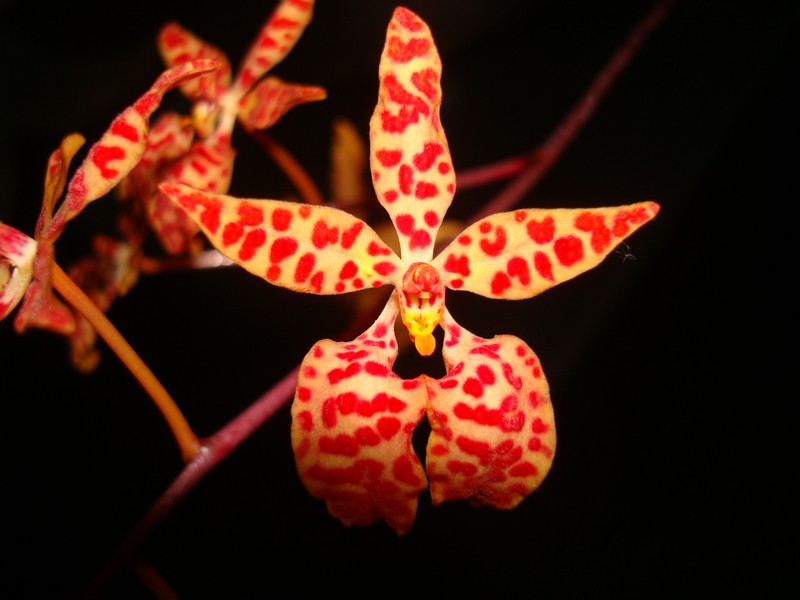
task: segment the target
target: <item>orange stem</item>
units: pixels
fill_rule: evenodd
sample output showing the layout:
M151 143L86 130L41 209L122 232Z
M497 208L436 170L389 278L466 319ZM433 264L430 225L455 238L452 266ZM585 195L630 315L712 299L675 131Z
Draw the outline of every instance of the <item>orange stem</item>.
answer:
M105 315L67 274L63 270L57 263L52 264L52 282L55 289L90 322L100 336L122 361L151 397L166 420L181 450L183 459L188 462L199 453L199 441L173 399L152 372Z

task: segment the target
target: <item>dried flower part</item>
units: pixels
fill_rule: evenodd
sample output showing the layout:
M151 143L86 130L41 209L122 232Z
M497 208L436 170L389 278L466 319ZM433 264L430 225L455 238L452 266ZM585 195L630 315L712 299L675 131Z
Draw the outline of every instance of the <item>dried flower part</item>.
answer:
M623 240L657 215L660 205L647 201L625 206L587 209L527 209L495 214L476 222L461 233L431 263L441 272L446 286L452 289L469 291L490 298L519 299L532 297L557 284L570 279L596 266Z
M270 16L256 37L241 65L235 80L230 89L230 95L237 104L259 79L288 55L310 22L313 16L314 0L282 0Z
M274 200L255 200L205 193L181 184L164 183L160 187L161 191L190 215L212 243L220 252L252 273L274 284L294 291L318 294L338 294L395 283L404 273L403 263L367 224L345 212L331 207L310 205Z
M17 305L21 300L33 276L33 264L36 253L37 245L36 241L10 226L0 222L0 320L4 319Z
M438 230L455 193L455 176L448 146L439 118L441 99L441 62L428 26L411 11L401 7L396 9L389 26L379 68L379 99L370 122L370 162L373 182L378 199L390 215L399 236L402 257L407 263L431 261Z
M216 71L181 83L179 89L190 100L194 102L205 100L213 102L217 102L222 94L229 88L231 80L231 67L229 59L224 52L184 28L176 22L168 22L160 31L157 39L158 49L164 63L168 67L173 67L192 61L201 59L212 60L220 66Z
M353 123L343 118L337 118L332 125L332 140L330 154L330 177L331 201L337 207L366 220L372 200L373 191L368 189L366 176L368 165L368 150L364 141Z
M372 327L352 342L319 341L307 354L301 365L296 394L292 407L292 441L299 475L312 496L326 500L329 513L347 525L367 525L383 520L400 535L406 533L415 519L419 492L427 487L427 478L412 446L412 433L424 416L427 399L425 376L410 380L402 380L391 370L398 353L393 327L397 314L397 303L390 302Z
M140 248L103 235L96 235L93 240L93 255L81 259L68 269L68 275L86 294L102 312L107 312L117 297L124 296L137 281L142 253ZM96 330L82 314L75 313L75 328L68 338L71 363L76 370L83 373L89 373L95 370L99 363L101 357L96 345L98 338Z
M556 443L554 416L547 383L538 358L525 342L514 336L502 335L486 340L460 327L445 310L444 321L445 337L442 351L448 374L429 386L428 418L431 428L426 453L426 470L430 480L432 501L435 505L450 500L465 499L476 505L488 505L500 509L513 508L539 487L551 467Z
M327 96L326 90L322 87L297 84L286 82L276 76L270 76L265 78L249 91L240 102L238 118L246 130L256 130L270 128L278 121L293 107L310 102L324 100Z

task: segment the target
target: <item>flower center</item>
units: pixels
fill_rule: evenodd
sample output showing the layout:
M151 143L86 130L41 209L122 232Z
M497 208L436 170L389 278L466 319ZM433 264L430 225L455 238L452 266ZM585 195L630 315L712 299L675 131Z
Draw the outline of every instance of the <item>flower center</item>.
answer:
M397 288L400 305L400 315L419 354L423 356L429 356L434 351L436 343L433 333L436 326L441 322L444 309L444 288L437 270L429 264L418 262L412 264L404 276L402 282Z

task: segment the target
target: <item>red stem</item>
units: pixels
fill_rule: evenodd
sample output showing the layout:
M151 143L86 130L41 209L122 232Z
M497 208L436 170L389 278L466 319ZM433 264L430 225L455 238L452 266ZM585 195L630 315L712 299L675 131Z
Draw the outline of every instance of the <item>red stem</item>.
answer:
M616 51L592 82L587 90L545 142L528 155L529 166L521 172L519 176L464 224L466 226L492 214L508 210L518 203L523 196L531 190L560 157L591 115L612 84L634 56L647 36L662 20L676 0L660 0L636 25L628 37ZM497 165L503 166L506 162L494 165L497 174L504 172ZM485 181L488 173L484 172L482 175Z

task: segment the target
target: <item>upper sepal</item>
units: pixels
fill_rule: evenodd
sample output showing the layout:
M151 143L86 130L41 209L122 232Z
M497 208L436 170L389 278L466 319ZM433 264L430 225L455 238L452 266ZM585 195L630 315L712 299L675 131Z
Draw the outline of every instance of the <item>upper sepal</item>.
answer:
M622 241L656 216L660 207L656 202L646 201L625 206L584 209L527 209L494 214L471 225L438 254L432 263L441 272L446 286L452 289L465 290L491 298L510 299L529 298L557 284L570 279L596 266Z
M429 28L419 17L407 9L399 7L395 11L389 26L379 69L379 98L370 122L370 165L373 183L378 199L390 215L398 234L402 256L407 264L431 261L438 230L455 193L455 175L448 146L439 116L442 93L440 82L442 65Z
M403 263L366 223L341 210L329 207L274 200L241 199L226 195L205 193L181 184L165 183L159 187L162 192L186 211L220 252L252 273L274 284L294 291L318 294L337 294L394 283L403 275Z

